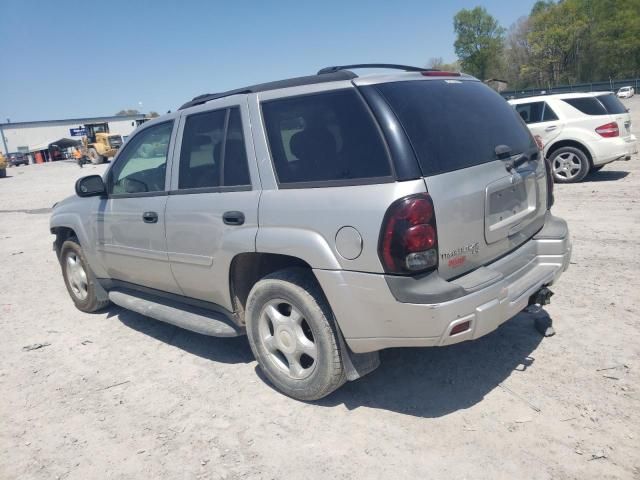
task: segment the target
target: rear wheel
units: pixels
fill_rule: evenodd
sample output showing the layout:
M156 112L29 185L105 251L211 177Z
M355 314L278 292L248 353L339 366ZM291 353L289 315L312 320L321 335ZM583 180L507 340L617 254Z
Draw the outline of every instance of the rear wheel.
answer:
M2 168L1 170L0 168L0 178L5 178L6 176L6 168Z
M322 292L312 276L302 269L287 269L272 274L257 282L249 294L246 311L247 333L251 348L263 373L277 389L289 396L301 400L315 400L326 396L341 386L345 381L345 373L331 312Z
M62 271L66 287L76 307L80 310L86 312L93 312L106 307L109 303L107 294L97 282L88 265L78 241L75 237L71 237L64 242L61 248L60 255L60 259Z
M589 161L585 154L580 149L573 147L562 147L552 153L551 160L552 170L555 182L560 183L572 183L579 182L586 176L590 169Z
M89 148L88 151L88 155L90 159L92 164L102 164L104 161L104 157L97 152L98 151L93 148Z

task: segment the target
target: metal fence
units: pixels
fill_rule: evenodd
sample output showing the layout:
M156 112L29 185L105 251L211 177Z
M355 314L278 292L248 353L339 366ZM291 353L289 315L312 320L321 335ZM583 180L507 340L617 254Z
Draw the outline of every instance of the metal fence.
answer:
M640 85L640 78L634 78L630 79L612 80L608 81L555 86L548 88L535 88L519 90L502 91L500 94L507 99L518 98L540 95L576 92L609 91L616 91L621 87L626 86L630 86L634 87L637 93Z

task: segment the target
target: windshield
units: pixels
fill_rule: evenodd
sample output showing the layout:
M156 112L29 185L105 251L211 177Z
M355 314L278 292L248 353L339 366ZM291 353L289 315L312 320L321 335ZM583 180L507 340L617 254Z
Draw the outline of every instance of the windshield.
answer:
M480 81L442 80L408 81L376 85L402 124L418 158L423 175L432 175L470 167L496 160L495 147L499 145L508 145L514 155L537 148L533 138L519 115L501 96Z

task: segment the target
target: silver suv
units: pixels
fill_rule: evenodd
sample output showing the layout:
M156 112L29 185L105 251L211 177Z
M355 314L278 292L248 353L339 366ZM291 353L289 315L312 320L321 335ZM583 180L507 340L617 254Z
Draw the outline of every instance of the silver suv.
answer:
M569 265L571 246L566 222L550 214L552 180L536 143L518 114L496 93L473 77L451 72L378 64L326 68L314 75L196 97L175 112L145 123L126 141L104 176L86 176L76 183L76 195L56 205L50 224L67 289L77 308L90 313L111 303L208 336L246 336L265 376L283 393L302 400L318 399L379 366L378 351L389 347L442 346L482 337L530 305L545 303L551 286ZM351 70L370 66L400 70L389 74L358 77Z

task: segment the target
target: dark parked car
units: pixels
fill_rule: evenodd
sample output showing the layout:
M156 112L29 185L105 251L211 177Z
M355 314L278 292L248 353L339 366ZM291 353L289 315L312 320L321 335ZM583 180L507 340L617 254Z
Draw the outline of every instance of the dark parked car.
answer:
M29 160L27 155L23 153L19 152L8 153L8 160L9 166L29 165Z

